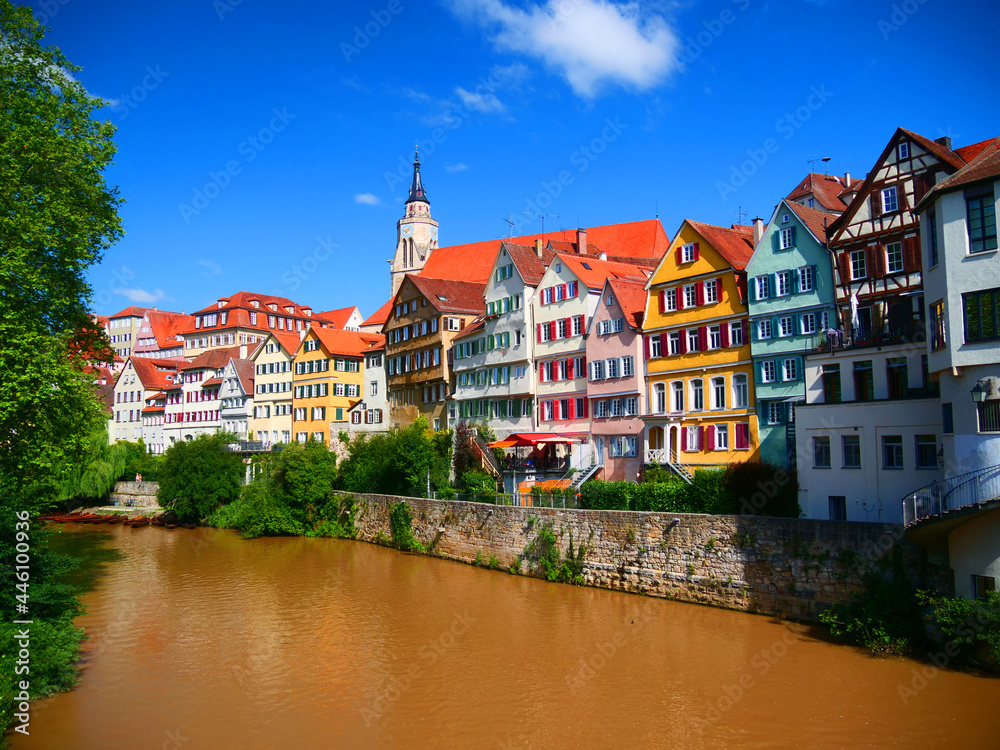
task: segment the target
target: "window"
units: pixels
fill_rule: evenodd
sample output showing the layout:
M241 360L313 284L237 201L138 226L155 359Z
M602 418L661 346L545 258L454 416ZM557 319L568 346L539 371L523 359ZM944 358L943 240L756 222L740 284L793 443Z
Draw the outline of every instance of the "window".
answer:
M886 247L886 253L887 269L888 273L896 273L904 271L904 263L902 243L900 242L889 243Z
M696 243L692 243L681 246L681 263L690 263L697 259L697 254Z
M744 374L736 374L732 376L733 398L733 408L746 408L749 402L748 393L748 377Z
M978 409L979 432L1000 432L1000 401L985 401L977 404Z
M782 361L782 381L794 381L799 380L800 376L797 358L787 358Z
M798 269L799 283L799 292L806 292L813 291L815 287L815 268L812 266L806 266Z
M829 520L834 521L847 521L846 502L846 496L829 496Z
M989 593L995 591L995 577L983 576L973 574L971 577L973 593L974 597L978 600L983 600L987 599Z
M846 435L842 437L843 465L844 468L861 468L861 459L860 436L856 435Z
M697 285L693 284L683 286L684 302L684 307L689 308L697 306Z
M667 335L668 349L668 354L672 356L680 355L681 351L680 342L681 332L672 332Z
M795 234L794 227L785 227L780 230L780 248L782 250L791 248L795 246Z
M867 278L866 252L863 250L856 250L851 252L849 257L850 263L851 279L855 280Z
M902 436L896 435L894 436L886 435L882 437L883 459L883 469L903 469L904 465Z
M854 363L854 372L855 400L860 401L867 401L874 400L874 387L873 378L872 361L859 361Z
M996 250L998 246L997 241L995 206L993 191L976 196L967 199L967 212L970 253Z
M671 412L684 412L684 386L682 382L673 382L671 385Z
M611 358L606 360L607 374L607 378L617 378L620 376L619 369L619 360L616 358Z
M812 334L817 332L817 321L815 313L804 313L800 316L801 334Z
M664 302L663 307L665 312L677 311L677 289L667 289L662 292Z
M887 373L888 395L889 399L899 399L908 397L908 374L907 361L905 357L887 358Z
M771 321L768 319L758 321L757 328L758 339L767 339L771 338L772 332L772 328Z
M447 331L459 331L461 327L461 322L459 318L449 317L446 319L447 325Z
M743 325L741 321L734 321L729 324L730 330L730 346L741 346L743 343Z
M715 279L704 282L704 297L705 303L715 303L719 301L719 296L720 280L716 279Z
M704 409L704 396L703 381L700 379L695 379L691 381L691 397L692 411L700 411Z
M762 383L776 382L776 366L774 361L762 361L760 367L760 379Z
M629 377L634 375L634 357L631 356L621 357L621 373L622 377Z
M653 385L652 393L653 413L663 414L666 410L665 385L662 383L657 383Z
M768 278L765 274L754 278L755 292L756 299L761 300L769 298L769 287Z
M813 446L814 468L831 468L831 461L830 438L827 436L813 438Z
M899 160L903 160L909 158L909 145L907 141L901 141L897 146L897 152Z
M711 380L712 392L712 408L717 409L726 409L726 389L724 377L716 377Z
M795 334L794 333L793 318L790 316L784 316L778 319L778 333L779 337L787 337Z
M686 430L686 444L682 443L683 449L689 452L695 452L700 450L699 429L697 426L692 425L681 428Z
M934 469L938 468L937 454L937 444L936 435L915 435L915 453L916 467L919 469Z
M767 423L772 425L781 424L784 422L784 403L777 401L770 401L766 403L766 415Z
M728 450L729 444L728 435L729 437L728 429L728 425L715 425L715 450Z
M788 295L792 292L791 275L791 271L782 271L775 274L776 286L775 295L779 297Z
M928 243L930 250L930 264L932 267L938 264L939 260L939 254L937 230L937 221L935 212L928 213L928 228L927 233L928 239Z
M883 212L891 212L899 210L897 188L896 186L881 189L882 207Z
M942 403L942 430L944 434L953 434L954 429L953 406L951 402Z
M714 325L708 327L708 349L718 349L722 347L721 325Z
M699 342L700 337L698 329L691 329L686 332L687 340L687 352L695 352L700 351Z
M981 341L1000 340L1000 288L991 289L963 294L963 299L965 339L966 343Z
M839 364L823 365L822 372L824 403L839 403L842 398L840 368Z

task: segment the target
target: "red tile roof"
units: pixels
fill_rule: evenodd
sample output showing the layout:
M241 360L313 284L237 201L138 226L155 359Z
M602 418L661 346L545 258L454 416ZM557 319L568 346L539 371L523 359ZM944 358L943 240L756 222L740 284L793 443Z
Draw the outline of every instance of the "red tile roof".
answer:
M855 186L860 187L862 180L852 177L850 186L846 185L845 180L837 176L827 175L816 173L810 173L785 197L790 201L796 201L809 196L813 196L818 204L829 211L843 212L847 208L848 201L843 200L843 196L850 195Z
M821 243L826 244L827 240L826 230L833 218L828 213L796 203L787 199L783 202L797 215L800 220L812 233Z
M271 331L271 335L287 353L293 356L298 348L301 338L298 332L293 332ZM252 358L258 354L261 347L266 344L267 338L251 353L250 358Z
M484 329L485 325L485 318L482 316L477 316L460 331L456 334L454 338L457 339L476 333Z
M183 359L156 359L140 357L131 357L132 367L145 389L163 389L169 385L167 377L173 375L188 363Z
M965 162L960 156L950 149L927 138L914 132L899 127L898 130L917 143L926 151L930 153L940 160L958 169L964 166ZM895 136L891 142L895 141Z
M374 313L361 324L364 326L377 326L381 327L388 319L390 313L393 307L393 299L389 299Z
M967 165L934 186L922 199L916 207L920 209L941 194L952 190L985 180L996 180L1000 175L1000 136L983 144L975 144L975 155Z
M954 150L967 164L973 160L986 148L995 142L995 138L990 138L983 141L954 149Z
M331 323L335 328L344 329L353 313L357 311L360 318L360 310L355 306L336 309L312 314L314 318Z
M238 358L240 351L239 347L227 347L225 348L212 349L204 352L188 363L181 369L188 370L213 369L219 369L225 366L231 358Z
M135 351L148 351L154 349L169 349L183 346L183 340L178 337L180 333L194 326L194 317L181 313L151 309L146 314L154 337L156 341L156 347L144 346L137 346Z
M585 286L592 290L598 290L602 289L606 280L610 278L619 278L644 284L646 280L651 274L651 269L609 260L605 261L587 256L560 253L556 256L576 275ZM650 263L656 262L650 259Z
M244 393L252 396L254 393L254 386L255 370L254 363L248 359L235 359L233 362L236 375L240 383L241 388Z
M753 227L735 226L727 228L687 219L685 221L734 268L738 270L744 270L753 252Z
M484 312L484 301L483 297L486 285L482 283L435 278L422 275L406 274L405 279L410 281L428 300L438 312L456 312L478 314Z
M429 277L482 283L487 281L502 241L525 246L532 246L535 239L542 239L546 244L550 241L555 242L577 243L578 230L572 229L491 240L437 248L431 254L420 275ZM652 258L659 259L669 246L670 242L660 222L655 219L620 224L599 226L586 229L588 248L594 244L609 255Z
M268 324L268 316L274 316L309 321L314 320L311 309L307 306L300 306L288 298L240 291L230 297L220 297L217 303L197 311L192 316L226 312L228 316L227 323L195 329L193 321L182 333L186 335L196 335L204 331L215 332L239 327L272 331ZM255 324L250 324L250 313L258 313ZM254 307L250 301L257 301L260 306ZM275 305L277 310L271 310L269 305ZM293 312L288 312L287 308L291 308Z
M109 319L114 319L124 317L137 317L142 318L147 311L155 309L154 308L150 308L134 306L130 306L109 317Z
M220 385L222 382L222 378L218 377L214 377L207 379L201 383L200 387L203 388L211 386Z
M360 357L377 346L384 345L384 337L380 334L374 334L328 328L314 328L310 330L320 342L327 354L355 357Z
M607 285L611 290L617 302L625 314L627 323L634 329L641 329L647 298L647 294L643 282L634 282L623 279L612 278L607 280Z

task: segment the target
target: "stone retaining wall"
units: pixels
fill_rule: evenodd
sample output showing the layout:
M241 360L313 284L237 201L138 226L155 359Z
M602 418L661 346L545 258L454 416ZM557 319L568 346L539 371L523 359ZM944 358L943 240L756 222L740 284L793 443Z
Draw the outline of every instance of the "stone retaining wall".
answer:
M861 589L863 577L887 551L898 545L917 584L947 592L952 573L938 562L929 562L920 548L904 539L901 525L758 517L531 508L358 494L356 524L360 540L387 545L392 537L389 515L393 504L405 499L411 508L413 533L432 555L468 563L488 564L491 557L505 570L516 564L520 573L538 572L524 553L542 527L551 524L562 558L570 546L586 545L582 575L585 585L812 621L831 604Z
M157 482L140 482L142 483L119 481L109 497L109 504L121 506L146 507L158 507L157 497L156 497L159 486Z

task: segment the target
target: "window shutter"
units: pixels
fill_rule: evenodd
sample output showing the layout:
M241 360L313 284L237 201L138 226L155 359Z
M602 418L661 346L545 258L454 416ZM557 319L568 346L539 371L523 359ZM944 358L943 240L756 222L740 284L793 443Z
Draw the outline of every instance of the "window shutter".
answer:
M566 332L566 336L567 338L572 336L572 318L568 316L565 320Z
M715 296L717 301L722 302L722 296L723 292L722 279L717 277L714 281L716 288L716 292Z
M867 247L864 249L866 264L866 272L869 279L873 274L873 270L876 271L878 270L875 264L876 247ZM879 253L880 256L882 253Z
M769 274L766 278L768 289L768 297L775 297L777 293L776 274Z
M921 270L920 242L918 237L910 237L903 240L904 268L909 271L917 271Z
M794 225L791 228L791 233L792 247L796 247L797 245L796 234L797 236L797 229Z
M872 218L876 218L880 216L882 212L881 209L881 189L875 189L870 195L870 205Z
M702 326L698 328L698 341L699 351L707 351L707 327Z
M775 229L771 236L772 244L772 252L777 253L780 249L780 229Z
M749 423L739 423L735 425L736 445L736 449L745 449L749 448Z
M697 283L695 288L696 290L696 304L700 306L705 304L705 284L710 283L708 282Z
M680 451L687 451L687 427L682 425L680 428Z
M659 293L659 312L662 314L666 309L666 305L665 300L667 291L662 289Z
M696 242L693 245L693 257L695 261L699 260L700 256L700 243Z
M570 398L568 402L568 413L567 418L571 420L576 418L577 416L575 412L575 398Z
M560 409L561 405L559 399L553 399L552 403L553 409L553 416L556 421L564 417L563 416Z
M676 264L678 265L682 264L683 260L683 251L681 247L678 247L675 252L675 256Z
M648 360L651 358L651 339L647 336L644 341L645 355L645 359Z
M568 358L566 362L566 373L568 379L572 379L576 377L574 373L574 358Z
M698 450L703 450L705 442L705 430L704 426L698 426L697 431L697 446Z
M562 285L563 293L563 298L568 300L569 296L569 285L565 283Z
M799 292L799 279L800 273L798 269L792 269L790 272L791 290L794 294Z
M678 331L679 341L679 353L684 355L687 351L687 334L685 330Z
M550 331L550 340L556 340L557 336L557 324L555 320L553 320L548 323Z
M668 352L667 346L668 342L667 340L668 338L666 333L660 333L660 341L661 357L667 356Z
M730 327L728 322L724 322L720 325L721 339L721 345L724 349L730 346Z
M542 340L542 331L541 322L536 325L536 339L539 344Z
M886 246L879 244L870 250L869 254L869 258L873 257L875 274L878 276L884 276L887 270L886 263Z
M850 259L848 251L844 251L837 257L840 276L840 283L845 284L851 280L850 269Z
M681 287L678 287L670 291L675 295L675 309L681 309L682 300L683 296Z
M706 447L710 450L715 449L715 429L714 425L708 425L705 429L705 439Z

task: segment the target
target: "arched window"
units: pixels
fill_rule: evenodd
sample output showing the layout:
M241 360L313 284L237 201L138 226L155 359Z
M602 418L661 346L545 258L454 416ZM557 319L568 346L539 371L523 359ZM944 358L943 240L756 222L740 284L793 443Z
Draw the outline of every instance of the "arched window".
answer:
M690 382L691 388L691 411L700 411L704 409L704 392L703 381L700 379L695 379Z
M711 378L711 387L712 409L726 409L726 395L725 378L722 376Z
M749 402L748 393L748 378L746 374L736 374L732 376L733 404L733 408L746 408Z
M655 383L653 386L653 394L652 399L653 409L653 413L661 414L666 412L666 402L665 383Z
M685 412L684 389L684 385L682 381L676 381L671 384L671 412Z

